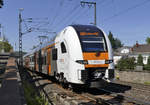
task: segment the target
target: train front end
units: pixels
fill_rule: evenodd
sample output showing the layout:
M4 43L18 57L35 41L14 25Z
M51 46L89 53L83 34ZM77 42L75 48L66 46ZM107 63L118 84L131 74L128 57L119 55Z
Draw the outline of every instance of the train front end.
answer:
M86 25L73 25L72 27L75 29L79 39L81 47L83 59L77 59L75 62L79 64L84 65L84 69L83 70L79 70L77 71L79 75L78 74L78 79L80 79L84 84L88 84L91 87L98 87L102 86L106 83L111 82L114 78L114 66L113 59L112 48L109 40L106 34L98 28L96 26Z

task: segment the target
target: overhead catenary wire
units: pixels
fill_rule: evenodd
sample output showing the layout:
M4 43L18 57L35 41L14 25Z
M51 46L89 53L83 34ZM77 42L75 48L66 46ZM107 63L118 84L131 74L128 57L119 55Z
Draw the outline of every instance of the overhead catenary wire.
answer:
M62 23L61 27L62 26L70 25L73 19L82 13L82 11L80 11L79 7L76 11L77 12L73 12L75 13L71 15Z
M88 11L88 8L86 8L82 11L81 12L81 13L74 18L73 19L72 23L73 22L75 21L73 20L79 20L77 19L81 18L82 15L87 11Z
M27 31L29 29L25 21L23 21L24 25Z
M62 26L62 23L67 22L65 21L69 19L67 18L69 18L75 14L78 9L79 11L79 5L78 4L74 6L64 17L65 18L63 18L57 23L55 24L61 24ZM57 29L55 28L60 27L60 25L58 25L54 28Z
M149 2L150 2L150 0L146 0L133 6L119 12L115 14L114 15L107 18L102 21L107 21L121 15L126 13L129 12L129 11L144 5L145 4Z
M61 0L59 4L59 6L62 8L56 10L60 10L55 12L57 12L54 17L52 21L52 24L50 25L51 29L52 27L56 25L56 21L59 20L56 18L61 16L59 15L64 12L62 12L63 10L63 8L61 7L63 7L66 0ZM68 1L69 1L70 0L68 0ZM67 3L67 2L66 1L66 3ZM55 25L54 24L55 22Z
M78 10L80 6L76 5L76 6L72 11L71 9L69 16L68 14L69 18L67 17L66 19L66 17L61 20L60 22L62 25L57 26L60 27L63 25L64 27L64 25L72 22L72 23L74 22L70 20L74 19L76 19L73 17L75 17L79 18L80 17L76 15L81 13L80 12L84 13L85 11L84 12L80 11L78 13L76 8L78 7ZM104 1L98 2L100 3L104 3L106 1L102 0ZM71 14L75 13L76 10L77 14L75 14L75 16ZM62 24L63 21L64 24ZM70 19L70 18L71 18L72 19ZM67 20L69 21L66 21Z
M115 0L112 0L112 7L114 12L114 16L116 13L116 9Z
M62 21L64 21L69 13L72 13L73 12L73 9L70 10L69 12L66 12L66 11L62 12L63 11L63 8L60 10L61 11L60 14L57 15L57 17L61 17L60 19L55 19L56 21L52 23L55 23L53 26L50 27L52 31L52 27L54 30L58 25L57 24L60 24ZM60 16L61 13L63 13L64 16L63 17L62 16ZM62 2L59 4L62 5ZM63 2L63 5L64 5L64 2ZM66 2L67 4L68 2ZM70 7L71 5L69 5ZM76 6L75 6L76 7ZM65 14L64 14L65 13Z
M101 0L103 1L97 0L96 4L97 3L98 4L102 4L107 1L105 0Z
M56 9L56 13L53 18L50 24L51 28L53 24L58 16L58 15L61 10L59 7L62 7L63 3L64 2L60 2L58 5L58 8ZM62 4L61 5L61 3L62 3Z
M36 32L34 31L38 32L36 31L40 30L41 27L44 27L48 25L50 23L47 21L35 21L35 20L31 18L30 20L29 18L30 21L25 20L27 21L23 21L26 31L26 32L30 31L28 32L32 31ZM27 23L28 23L28 24L27 25Z

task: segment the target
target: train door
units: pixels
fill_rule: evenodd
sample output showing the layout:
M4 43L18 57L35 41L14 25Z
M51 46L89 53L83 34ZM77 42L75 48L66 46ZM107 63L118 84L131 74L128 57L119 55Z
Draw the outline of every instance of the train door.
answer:
M34 66L36 71L38 71L38 58L37 53L33 54L35 55L35 59L34 59L35 61L35 65Z
M47 71L47 51L44 49L42 49L42 73L47 74L48 74Z
M61 42L60 45L61 49L60 54L59 66L60 65L61 72L63 72L65 77L68 77L68 74L69 70L68 72L69 67L68 69L69 65L68 67L69 63L69 59L68 61L69 57L66 45L68 45L64 42Z
M39 68L39 72L42 72L42 62L43 60L42 59L41 50L39 50L38 55L38 62Z
M51 75L51 51L50 47L47 51L47 74L50 75Z
M57 66L58 54L58 49L57 48L53 48L51 51L51 75L55 75L54 74L59 72L56 70L58 70Z

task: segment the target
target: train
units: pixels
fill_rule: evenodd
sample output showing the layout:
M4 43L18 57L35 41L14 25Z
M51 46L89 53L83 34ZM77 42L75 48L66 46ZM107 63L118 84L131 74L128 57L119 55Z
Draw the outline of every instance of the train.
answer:
M67 84L72 84L80 86L97 87L103 86L106 83L112 82L114 79L114 70L113 53L111 44L109 39L107 35L101 29L96 26L92 25L70 25L65 28L58 34L56 35L54 39L41 45L40 45L29 53L24 56L24 63L25 67L37 72L43 73L50 76L55 77L56 80L62 83Z

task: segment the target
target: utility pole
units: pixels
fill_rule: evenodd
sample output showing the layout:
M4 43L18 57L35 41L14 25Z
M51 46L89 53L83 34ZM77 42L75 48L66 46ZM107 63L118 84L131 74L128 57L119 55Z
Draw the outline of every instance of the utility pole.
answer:
M1 32L2 34L1 29L1 23L0 26L0 39L1 37Z
M20 10L19 8L19 64L22 68L23 66L23 60L22 47L22 29L21 25L22 21L21 11L23 11L22 7Z
M90 8L92 4L93 6L94 4L94 24L96 27L96 2L87 2L81 1L80 4L81 2L81 6L85 6L86 3Z

